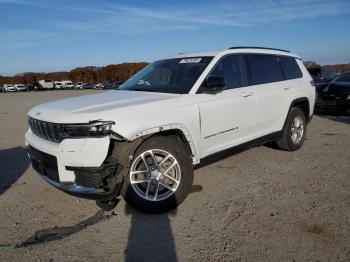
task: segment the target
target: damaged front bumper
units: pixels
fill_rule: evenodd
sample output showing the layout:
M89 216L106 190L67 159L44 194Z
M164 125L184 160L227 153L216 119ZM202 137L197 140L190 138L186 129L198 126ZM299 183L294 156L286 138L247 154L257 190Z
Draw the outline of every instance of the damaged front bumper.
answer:
M108 137L108 145L104 138L99 141L86 139L67 139L58 144L49 142L37 137L29 131L26 133L26 142L30 159L33 167L43 178L47 182L53 186L71 195L84 198L96 200L109 200L119 196L124 177L118 173L118 165L115 159L108 155L110 141ZM102 152L102 155L96 155L96 152ZM93 161L89 161L93 155Z
M118 197L120 194L121 184L115 186L114 190L109 190L107 191L103 189L84 187L80 186L75 183L60 183L53 180L44 175L42 175L43 179L51 185L63 191L68 194L78 197L94 200L107 200L105 201Z

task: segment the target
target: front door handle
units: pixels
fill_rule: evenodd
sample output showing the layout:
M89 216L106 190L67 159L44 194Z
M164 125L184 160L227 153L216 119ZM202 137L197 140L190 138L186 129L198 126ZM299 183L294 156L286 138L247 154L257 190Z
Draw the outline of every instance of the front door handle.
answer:
M253 92L248 91L250 92L245 92L241 93L241 96L244 97L248 97L253 95Z

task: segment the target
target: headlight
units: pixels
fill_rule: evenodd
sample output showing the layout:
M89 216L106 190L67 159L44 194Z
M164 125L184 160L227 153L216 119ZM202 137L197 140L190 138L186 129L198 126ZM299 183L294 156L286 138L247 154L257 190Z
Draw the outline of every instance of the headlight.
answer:
M350 100L350 93L347 97L347 100Z
M61 131L61 136L66 138L71 137L96 137L105 136L111 133L112 126L116 123L112 121L93 121L88 124L72 124L74 125L67 124L62 126Z

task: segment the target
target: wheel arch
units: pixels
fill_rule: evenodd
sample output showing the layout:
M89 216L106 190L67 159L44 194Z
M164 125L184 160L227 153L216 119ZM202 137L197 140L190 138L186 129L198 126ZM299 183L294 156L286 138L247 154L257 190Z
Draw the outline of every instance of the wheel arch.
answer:
M286 118L286 120L292 108L295 107L299 108L304 112L306 120L308 123L311 119L310 112L310 103L308 98L306 97L301 97L292 101L292 102L289 109L288 114Z
M177 137L180 141L184 143L192 159L193 164L196 164L200 161L196 152L196 147L191 135L183 125L177 124L173 124L169 125L159 126L137 132L128 137L123 137L123 141L114 140L120 147L122 144L126 144L130 145L127 150L129 158L131 157L131 153L132 155L144 141L150 138L158 135L161 136L173 136Z

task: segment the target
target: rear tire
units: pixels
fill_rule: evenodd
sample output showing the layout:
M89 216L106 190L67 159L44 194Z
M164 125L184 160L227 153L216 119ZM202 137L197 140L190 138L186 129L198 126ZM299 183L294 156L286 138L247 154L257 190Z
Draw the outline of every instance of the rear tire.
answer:
M182 203L189 193L193 182L193 170L192 161L189 150L182 140L176 136L153 136L142 143L135 153L132 164L123 186L121 193L127 203L134 208L140 211L148 213L160 213L170 211Z
M287 151L295 151L301 148L305 139L306 133L306 118L303 111L299 108L294 107L291 110L287 118L283 132L282 137L276 141L277 148Z

